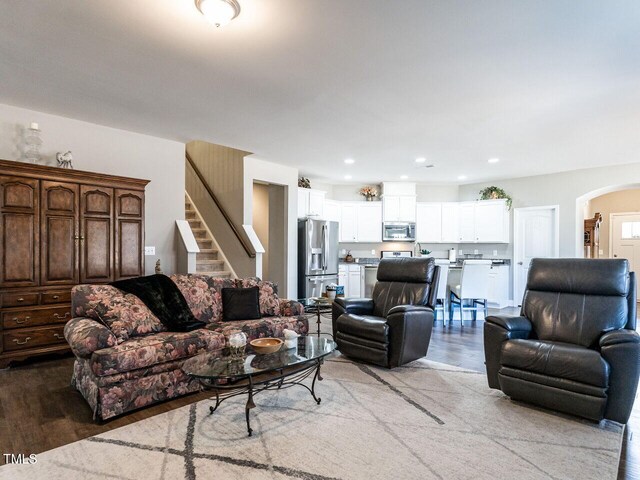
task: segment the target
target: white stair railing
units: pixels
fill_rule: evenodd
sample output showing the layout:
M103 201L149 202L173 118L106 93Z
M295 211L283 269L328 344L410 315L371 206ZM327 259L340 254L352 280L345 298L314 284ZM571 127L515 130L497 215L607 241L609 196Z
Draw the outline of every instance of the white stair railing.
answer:
M197 269L196 254L200 252L198 245L189 223L187 220L176 220L176 224L181 242L178 248L178 273L196 273Z

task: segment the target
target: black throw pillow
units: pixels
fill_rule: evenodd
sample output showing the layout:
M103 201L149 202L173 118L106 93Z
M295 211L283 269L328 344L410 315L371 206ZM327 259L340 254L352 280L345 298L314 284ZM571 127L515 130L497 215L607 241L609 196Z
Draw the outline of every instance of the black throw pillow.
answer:
M259 304L259 289L257 286L248 288L222 288L223 321L248 320L261 318Z

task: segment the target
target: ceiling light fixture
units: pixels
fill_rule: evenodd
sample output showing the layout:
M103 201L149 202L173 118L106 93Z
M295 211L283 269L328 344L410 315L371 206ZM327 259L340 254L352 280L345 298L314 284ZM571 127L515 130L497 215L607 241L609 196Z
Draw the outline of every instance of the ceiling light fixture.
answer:
M348 158L344 160L344 163L350 165L350 164L354 164L355 162L355 160L351 158Z
M495 164L499 162L501 160L498 158L490 158L488 161L488 163L493 164Z
M209 22L217 27L225 26L240 14L240 6L237 0L195 0L195 4L198 9Z
M416 158L415 161L417 163L424 163L426 162L426 158L422 157L418 157L420 158Z
M404 180L408 179L408 175L402 175L401 174L400 179Z
M456 178L460 181L466 180L467 178L467 176L465 175L460 175Z
M344 178L346 180L350 180L352 179L352 175L345 175Z

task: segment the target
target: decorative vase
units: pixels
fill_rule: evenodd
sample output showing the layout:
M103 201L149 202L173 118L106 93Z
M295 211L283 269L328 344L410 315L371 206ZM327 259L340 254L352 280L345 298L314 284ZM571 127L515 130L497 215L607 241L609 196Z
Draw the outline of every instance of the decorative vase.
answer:
M42 144L41 131L38 124L34 122L30 124L30 127L26 130L25 135L25 145L26 143L25 156L26 160L30 163L38 163L40 160L40 148Z
M370 201L369 202L373 201L373 199L374 197L370 195L365 197L366 201Z

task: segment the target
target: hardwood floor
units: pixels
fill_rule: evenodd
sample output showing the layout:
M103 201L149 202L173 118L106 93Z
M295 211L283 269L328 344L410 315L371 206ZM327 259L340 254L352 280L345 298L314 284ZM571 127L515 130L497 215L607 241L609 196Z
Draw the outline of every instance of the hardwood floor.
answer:
M97 423L93 421L90 409L79 393L69 385L72 370L73 358L69 357L64 358L54 357L0 371L0 453L38 453L135 422L191 403L209 398L211 394L204 392L190 395L159 404L106 422ZM484 370L483 340L482 333L483 322L466 322L462 328L458 320L451 326L443 327L442 322L435 324L427 359L480 371ZM640 434L636 435L640 430L640 401L636 401L634 411L626 430L619 471L619 479L640 480ZM330 320L323 318L323 330L328 331ZM0 466L4 458L0 456Z

